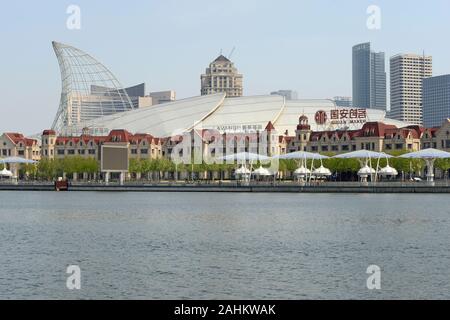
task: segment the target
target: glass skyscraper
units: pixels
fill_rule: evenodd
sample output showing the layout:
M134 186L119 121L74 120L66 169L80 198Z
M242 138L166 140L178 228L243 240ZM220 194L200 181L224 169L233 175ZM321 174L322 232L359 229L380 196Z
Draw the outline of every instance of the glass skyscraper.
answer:
M353 46L352 50L352 78L353 100L353 106L361 108L371 108L375 109L386 110L386 81L385 60L385 56L384 52L374 52L371 50L370 43L364 43Z
M423 118L425 127L434 127L441 126L445 119L450 118L450 74L444 75L426 78L423 81Z

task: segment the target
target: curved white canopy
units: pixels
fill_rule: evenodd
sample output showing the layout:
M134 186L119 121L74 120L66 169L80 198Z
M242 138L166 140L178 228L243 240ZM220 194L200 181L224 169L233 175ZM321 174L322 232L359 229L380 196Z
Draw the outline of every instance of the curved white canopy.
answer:
M303 176L311 173L311 171L305 167L303 166L302 166L298 168L294 171L294 175L301 175L299 176L303 175Z
M330 176L332 174L330 170L322 165L320 167L315 169L312 173L313 175L318 176Z
M248 167L242 166L240 168L236 169L235 174L240 175L249 175L251 173L250 169L246 168Z
M263 155L254 153L244 152L239 152L241 153L236 153L216 158L219 160L230 161L265 161L270 160L270 157Z
M3 163L10 163L15 164L13 163L26 164L31 164L36 163L36 161L23 158L19 157L10 157L6 158L0 159L0 162Z
M286 154L275 156L272 158L283 159L311 159L318 160L323 159L327 159L330 157L321 154L308 152L304 151L296 151L298 152L294 152Z
M425 149L415 152L408 153L400 156L402 158L410 158L415 159L413 158L426 159L449 158L450 158L450 153L448 152L432 148L427 148L429 149Z
M368 150L359 150L333 156L333 158L341 158L345 159L354 158L392 158L392 156L383 152L376 152Z
M261 165L260 167L256 169L252 172L254 175L261 176L269 176L273 175L267 168L263 168Z
M367 166L362 167L358 172L357 174L360 175L368 175L375 174L375 170L372 168L366 165Z
M12 177L12 175L13 175L11 171L10 171L5 168L4 169L0 171L0 176L7 177Z
M398 175L398 171L394 168L388 165L385 167L381 168L378 172L380 175L385 176L396 176Z

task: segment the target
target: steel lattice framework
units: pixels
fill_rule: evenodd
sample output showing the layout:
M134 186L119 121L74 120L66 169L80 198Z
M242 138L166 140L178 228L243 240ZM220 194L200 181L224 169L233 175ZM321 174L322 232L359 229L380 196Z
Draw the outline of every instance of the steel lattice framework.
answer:
M100 117L134 109L132 103L123 87L112 73L103 65L87 53L71 46L55 42L51 42L60 66L62 86L60 105L51 128L59 133L72 134L79 134L83 127L85 122Z

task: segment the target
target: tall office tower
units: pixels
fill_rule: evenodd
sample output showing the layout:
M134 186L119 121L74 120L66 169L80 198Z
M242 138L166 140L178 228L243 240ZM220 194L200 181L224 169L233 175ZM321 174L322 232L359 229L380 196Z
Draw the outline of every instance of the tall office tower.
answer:
M390 77L391 111L390 116L394 119L414 124L423 125L422 106L422 85L423 79L432 76L432 57L430 56L411 54L399 54L390 58Z
M352 107L352 98L350 97L341 96L337 96L333 98L333 100L335 103L337 107L348 107L346 108Z
M237 69L229 59L222 55L221 55L213 61L206 70L205 74L201 74L201 95L206 95L216 93L225 92L228 97L238 97L243 95L242 78L243 78L242 74L239 74Z
M352 49L352 77L353 99L353 106L361 108L370 108L386 110L386 83L385 60L385 56L384 52L374 52L371 50L370 43L363 43L354 46Z
M286 100L297 100L298 98L298 94L296 91L290 90L280 90L269 93L272 95L277 95L284 96Z
M433 127L441 126L444 121L450 117L450 74L444 75L427 78L423 80L423 118L424 126L428 128Z

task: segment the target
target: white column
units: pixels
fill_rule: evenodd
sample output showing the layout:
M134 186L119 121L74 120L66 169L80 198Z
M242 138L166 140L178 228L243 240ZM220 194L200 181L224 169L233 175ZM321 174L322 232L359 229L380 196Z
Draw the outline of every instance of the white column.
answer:
M125 184L124 183L125 172L120 172L120 184L121 186Z

